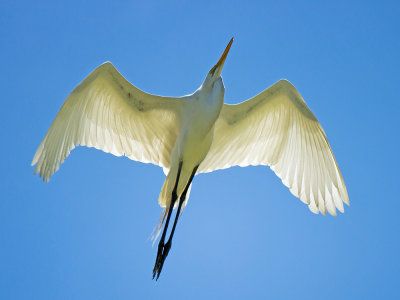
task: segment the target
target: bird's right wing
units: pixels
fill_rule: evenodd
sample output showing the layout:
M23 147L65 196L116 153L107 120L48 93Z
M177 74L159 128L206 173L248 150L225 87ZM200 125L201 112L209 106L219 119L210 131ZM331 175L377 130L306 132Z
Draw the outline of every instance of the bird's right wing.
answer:
M80 84L75 88L65 101L33 158L32 165L36 165L35 171L47 182L76 145L82 145L93 147L118 156L124 155L133 160L159 165L168 171L170 164L170 155L179 131L181 111L184 101L179 98L164 97L148 94L140 90L128 82L114 67L111 63L107 62L98 67Z
M199 173L228 168L232 166L267 165L278 175L293 194L307 204L312 212L325 214L327 209L332 215L336 215L336 208L343 212L343 202L349 204L346 187L323 129L296 89L287 80L281 80L263 92L251 99L236 105L224 105L215 126L213 141L209 152L199 168Z

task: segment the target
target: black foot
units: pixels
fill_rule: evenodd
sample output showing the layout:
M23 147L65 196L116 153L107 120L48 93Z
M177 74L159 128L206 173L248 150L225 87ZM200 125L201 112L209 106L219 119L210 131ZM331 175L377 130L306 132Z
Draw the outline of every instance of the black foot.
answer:
M171 241L169 240L165 245L161 242L159 243L156 261L153 270L153 278L154 280L155 276L157 281L159 277L163 267L164 262L168 254L171 247Z
M164 244L161 240L158 245L158 250L155 263L153 270L153 280L158 272L159 273L158 271L160 263L161 263L163 250L164 246ZM158 273L157 280L159 275Z

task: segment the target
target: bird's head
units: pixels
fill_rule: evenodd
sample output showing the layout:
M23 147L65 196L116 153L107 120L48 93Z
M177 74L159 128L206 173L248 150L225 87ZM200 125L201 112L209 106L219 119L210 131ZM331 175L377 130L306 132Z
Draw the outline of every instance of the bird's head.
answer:
M223 67L225 61L231 46L234 39L232 38L228 44L222 55L218 61L211 69L207 75L205 80L204 81L203 86L212 85L221 75L221 74Z

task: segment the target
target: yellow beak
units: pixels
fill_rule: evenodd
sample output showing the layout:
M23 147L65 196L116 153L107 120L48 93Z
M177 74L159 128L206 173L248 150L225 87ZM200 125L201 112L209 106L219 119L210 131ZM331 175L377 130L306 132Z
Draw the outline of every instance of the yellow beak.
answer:
M222 55L217 63L210 71L210 73L214 73L215 71L218 73L214 74L218 77L221 75L222 69L227 56L231 46L234 39L233 37L228 44Z

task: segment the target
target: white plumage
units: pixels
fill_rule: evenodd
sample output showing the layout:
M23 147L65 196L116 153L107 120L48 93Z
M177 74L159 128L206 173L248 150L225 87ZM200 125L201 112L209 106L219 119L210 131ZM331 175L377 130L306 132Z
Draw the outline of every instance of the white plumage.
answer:
M336 208L343 213L343 201L349 205L349 200L344 182L325 134L320 124L293 85L286 80L281 80L253 98L236 105L224 104L215 126L213 143L206 157L200 166L199 172L204 173L235 166L262 165L267 165L278 175L293 194L307 204L312 212L325 214L327 209L331 215L336 215Z
M36 165L35 171L47 182L60 165L74 148L79 145L91 147L119 156L125 155L131 159L146 163L152 163L167 169L169 168L171 151L178 136L181 117L182 100L178 98L156 96L148 94L138 89L128 82L114 67L111 63L106 62L93 71L83 82L76 87L65 101L33 158L32 165Z
M36 165L35 171L47 182L75 146L82 145L99 149L117 156L125 155L133 160L161 166L167 176L160 195L159 204L165 207L159 227L160 231L164 219L180 198L180 206L186 204L193 175L236 166L261 165L270 166L292 193L306 203L312 212L336 215L336 208L343 213L343 202L350 204L343 179L322 127L292 84L282 79L255 97L236 105L224 104L224 86L221 77L222 68L231 45L232 39L217 64L212 68L201 86L194 94L178 98L157 96L143 92L131 84L108 62L100 66L75 88L65 101L33 158L32 165ZM163 233L153 275L161 272L162 264L169 250L165 249ZM168 215L165 230L168 225Z

